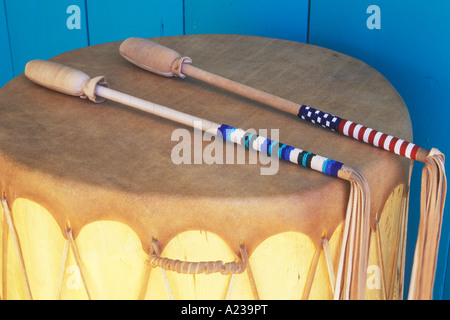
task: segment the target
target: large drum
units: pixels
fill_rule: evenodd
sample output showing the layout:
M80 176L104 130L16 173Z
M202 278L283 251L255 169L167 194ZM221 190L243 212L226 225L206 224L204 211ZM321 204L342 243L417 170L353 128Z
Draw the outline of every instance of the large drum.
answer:
M348 182L286 162L278 162L232 145L213 145L214 139L182 125L108 101L98 104L52 91L37 85L20 75L0 89L0 184L2 195L0 222L1 278L1 299L255 299L332 299L334 295L349 191ZM342 162L363 172L371 188L370 255L365 286L367 299L402 299L407 209L411 164L409 160L337 134L284 113L192 79L165 78L138 68L120 56L119 41L75 50L50 59L81 70L93 77L104 75L112 88L156 103L210 120L249 130ZM409 114L400 96L383 76L362 62L342 54L307 44L259 37L220 35L192 35L152 39L192 58L196 66L291 100L312 106L410 141L412 136ZM203 274L193 274L191 268L205 268Z

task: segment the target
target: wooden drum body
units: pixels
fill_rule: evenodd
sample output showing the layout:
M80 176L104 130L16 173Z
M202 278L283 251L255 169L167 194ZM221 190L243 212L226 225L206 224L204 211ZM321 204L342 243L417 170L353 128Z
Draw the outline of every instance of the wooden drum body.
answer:
M208 151L213 140L171 121L130 109L109 101L98 104L53 92L37 85L20 75L0 89L0 185L3 197L0 219L1 279L0 295L2 299L226 299L333 299L349 190L346 181L282 161L278 162L275 174L260 174L274 164L258 157L257 163L250 163L253 151L245 151L245 163L238 163L240 147L223 145L224 159L231 149L234 153L223 163L208 164ZM371 239L366 291L367 299L402 299L408 193L411 162L406 159L329 131L260 104L191 79L165 78L142 70L123 59L119 53L119 42L78 49L50 59L78 69L92 76L104 75L111 87L138 97L213 121L260 133L278 134L278 141L340 161L363 171L371 188ZM199 67L291 100L312 106L410 141L412 136L409 114L400 96L380 74L362 62L336 52L301 43L256 37L221 35L196 35L152 39L191 57ZM245 271L232 274L183 274L152 266L154 255L187 261L247 262ZM179 152L180 143L191 141L190 147ZM184 156L187 163L175 163L174 156Z

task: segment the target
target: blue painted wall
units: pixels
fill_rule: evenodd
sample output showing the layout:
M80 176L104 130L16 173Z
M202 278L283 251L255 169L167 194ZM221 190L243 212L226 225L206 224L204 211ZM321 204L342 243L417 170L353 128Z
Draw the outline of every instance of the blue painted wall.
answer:
M0 0L0 86L22 72L27 61L38 58L47 59L60 53L80 47L124 39L131 36L149 37L207 33L230 33L263 36L310 43L330 48L361 59L378 70L390 81L403 97L410 111L414 130L414 142L427 148L435 147L450 155L449 129L450 95L450 21L447 16L450 11L450 1L446 0L287 0L282 2L271 0L132 0L128 1L112 0ZM450 269L447 262L449 246L449 213L446 207L435 287L434 299L450 299ZM417 164L413 171L408 236L406 279L409 280L418 222L421 165Z
M272 0L217 0L213 1L197 0L185 0L185 30L186 34L212 33L226 33L252 35L278 38L297 41L306 42L307 38L309 0L286 0L281 4Z
M60 53L88 45L86 32L87 28L85 4L84 0L60 0L56 1L16 0L5 0L5 6L8 26L12 64L14 75L17 75L23 72L25 64L32 59L47 59ZM74 22L79 22L79 25L73 25L71 17L73 14L78 15ZM76 12L71 11L67 12L71 8L76 8ZM68 22L71 29L67 26Z
M132 1L114 0L86 0L88 17L89 33L89 39L91 45L108 42L124 40L132 36L139 37L155 37L177 35L183 34L183 0L169 0L159 1L137 0Z

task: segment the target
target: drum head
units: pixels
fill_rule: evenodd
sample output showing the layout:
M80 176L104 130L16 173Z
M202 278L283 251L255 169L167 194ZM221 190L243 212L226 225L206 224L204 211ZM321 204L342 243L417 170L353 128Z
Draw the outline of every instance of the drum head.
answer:
M214 139L194 134L194 129L108 101L100 104L50 91L29 81L24 75L20 75L0 89L0 157L5 165L0 169L2 189L8 198L25 197L43 204L53 213L63 229L69 221L75 231L88 222L100 219L113 219L128 223L148 245L153 236L163 242L181 231L202 228L219 234L235 248L240 241L256 244L269 235L282 231L302 231L318 243L324 232L332 232L344 219L348 198L348 182L282 161L277 164L258 158L256 163L250 163L250 153L245 151L244 164L237 163L240 149L223 145L223 151L234 150L234 163L223 158L223 163L206 164ZM386 79L375 70L359 60L330 50L302 43L257 37L222 35L194 35L151 39L192 58L194 66L302 104L308 105L410 141L412 136L409 114L400 96ZM251 129L276 140L344 163L360 170L367 176L371 189L373 215L379 213L392 190L399 184L408 184L409 161L301 120L293 116L238 96L191 78L165 78L140 69L123 59L119 53L120 41L78 49L56 56L52 60L83 71L92 77L101 75L105 76L110 88L218 123L223 123L246 130ZM190 156L178 150L190 139ZM191 162L176 164L181 155ZM262 174L262 168L266 169L275 174Z

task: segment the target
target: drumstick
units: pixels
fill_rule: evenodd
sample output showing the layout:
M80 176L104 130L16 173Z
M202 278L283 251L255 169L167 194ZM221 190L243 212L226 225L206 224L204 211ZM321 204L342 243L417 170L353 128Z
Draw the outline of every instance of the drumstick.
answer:
M423 162L430 151L416 145L350 121L305 105L301 105L285 99L203 70L192 65L192 60L188 57L183 57L175 51L162 45L143 38L129 38L120 45L120 54L130 62L144 69L167 77L178 76L182 78L189 76L275 108L329 129L380 148L391 151L411 159Z
M282 144L225 124L220 124L185 113L160 105L108 88L104 77L97 77L92 79L85 73L53 62L38 60L33 60L26 65L25 74L32 81L40 85L59 92L90 99L94 102L99 103L107 99L174 121L193 128L196 123L201 123L201 130L216 135L220 135L224 139L250 148L256 146L257 151L264 152L270 156L277 149L278 156L282 159L334 176L350 181L352 174L357 170L347 166L340 162L323 157L288 145Z
M270 155L274 155L280 158L317 171L349 181L351 189L346 217L346 227L341 258L339 283L336 287L336 294L339 298L342 294L350 298L364 299L365 293L365 282L368 259L370 206L370 194L368 184L363 174L357 170L340 162L327 158L241 130L224 124L220 124L184 113L109 88L103 76L92 78L81 71L49 61L34 60L27 63L25 70L26 77L37 84L62 93L89 99L94 102L99 103L107 99L186 125L192 127L200 120L202 130L213 134L224 139ZM339 291L340 287L344 288L344 294Z
M120 54L130 62L146 70L168 77L177 76L183 78L189 76L286 112L305 120L374 146L397 154L407 158L425 163L422 175L422 193L421 218L424 222L419 224L419 235L416 246L416 254L417 263L413 268L412 278L416 278L417 287L411 286L415 294L410 292L410 297L430 299L432 292L432 285L424 283L433 283L446 194L445 157L440 151L434 148L430 150L425 149L415 144L325 112L306 105L301 105L268 93L203 70L192 65L192 60L188 57L183 57L176 51L146 39L138 38L129 38L120 45ZM420 274L421 281L417 280Z

